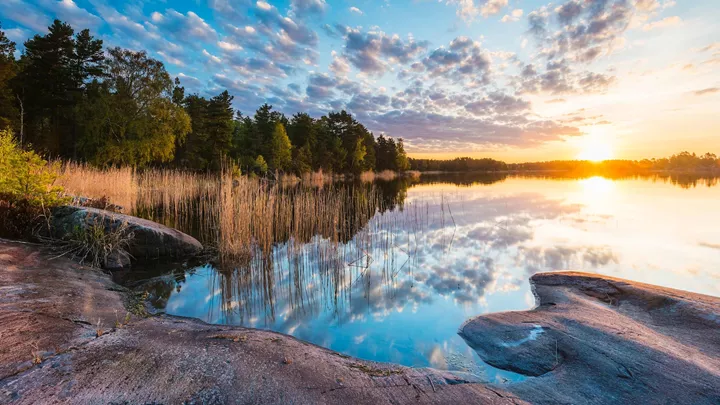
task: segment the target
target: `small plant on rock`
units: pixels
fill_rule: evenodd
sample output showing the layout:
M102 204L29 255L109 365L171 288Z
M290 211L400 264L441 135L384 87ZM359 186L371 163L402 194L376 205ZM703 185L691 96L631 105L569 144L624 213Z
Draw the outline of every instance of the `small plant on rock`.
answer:
M54 239L47 241L52 244L61 252L61 256L69 256L81 263L96 267L105 267L113 260L128 260L131 256L127 251L134 237L134 233L130 229L126 221L122 222L114 221L112 217L88 215L83 225L78 225L67 235L61 239Z
M99 318L98 318L95 326L96 336L97 337L101 337L104 333L104 325L101 319Z
M42 363L43 359L37 343L36 342L32 344L33 349L31 352L32 359L32 363L37 365Z

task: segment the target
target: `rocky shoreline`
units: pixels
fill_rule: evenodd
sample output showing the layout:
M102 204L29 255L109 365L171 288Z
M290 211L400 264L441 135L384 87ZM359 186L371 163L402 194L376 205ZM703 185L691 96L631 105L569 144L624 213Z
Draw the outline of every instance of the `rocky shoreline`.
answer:
M539 307L529 311L488 314L462 324L459 333L489 364L533 377L518 383L503 385L484 384L471 376L429 369L417 369L358 360L278 333L245 328L210 325L196 320L163 315L151 317L125 314L140 308L130 292L111 281L108 275L61 258L53 260L43 247L0 239L0 404L61 403L173 404L178 403L216 404L229 403L371 403L460 403L464 404L547 403L720 403L720 298L712 297L584 273L548 273L532 276Z

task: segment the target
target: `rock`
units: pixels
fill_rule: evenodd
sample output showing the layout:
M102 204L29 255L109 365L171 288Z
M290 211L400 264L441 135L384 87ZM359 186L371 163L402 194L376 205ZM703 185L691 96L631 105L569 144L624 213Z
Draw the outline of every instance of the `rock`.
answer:
M533 376L517 383L502 385L488 384L463 373L413 368L356 359L271 331L207 324L197 320L164 315L145 318L134 317L126 324L124 302L131 303L125 289L112 283L107 275L43 251L42 247L0 240L0 404L191 403L398 404L620 404L625 403L720 404L720 298L691 293L585 273L549 273L532 276L539 307L529 311L491 314L470 320L462 326L460 333L483 356L501 367Z
M103 268L110 270L116 270L131 267L131 259L130 255L124 252L117 252L117 251L109 254L104 263Z
M197 255L204 247L194 238L179 231L151 221L127 215L110 212L94 208L66 206L56 209L53 213L51 222L53 236L61 239L69 234L78 227L83 228L96 221L103 221L107 230L115 229L126 221L128 225L128 231L135 234L127 250L133 259L142 261L148 259L181 259ZM113 264L124 263L126 258L114 258Z
M521 404L526 403L501 388L471 382L470 377L429 369L417 369L356 359L275 332L222 325L209 325L200 321L164 315L146 318L132 317L129 323L113 327L118 319L124 323L125 310L119 286L113 287L107 275L63 258L52 260L39 247L0 240L0 392L0 404L134 404L229 403L252 404ZM41 364L32 364L33 351L43 354ZM98 337L95 330L99 320L105 331Z
M572 272L554 272L534 275L531 279L538 306L529 311L490 314L471 319L461 326L459 333L484 360L496 367L535 377L507 386L509 392L535 403L582 403L586 404L635 403L720 404L720 298L691 293L593 274Z

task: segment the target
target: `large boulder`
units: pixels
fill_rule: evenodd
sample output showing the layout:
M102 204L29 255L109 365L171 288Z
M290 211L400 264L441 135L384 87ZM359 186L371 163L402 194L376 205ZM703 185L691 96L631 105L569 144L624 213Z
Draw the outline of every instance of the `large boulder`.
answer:
M529 376L524 381L510 385L506 388L519 397L540 404L572 403L577 404L661 403L674 404L720 404L720 298L661 287L595 274L572 272L553 272L533 275L531 280L538 307L528 311L515 311L483 315L470 320L461 326L459 333L483 360L496 367Z
M126 251L136 260L141 261L151 259L179 259L191 257L197 255L203 248L199 241L184 233L155 222L127 215L115 213L95 208L66 206L56 209L53 213L51 221L52 236L59 239L65 238L77 229L84 229L92 224L103 223L107 231L114 230L127 223L127 231L134 235ZM119 258L120 263L124 263L123 259Z

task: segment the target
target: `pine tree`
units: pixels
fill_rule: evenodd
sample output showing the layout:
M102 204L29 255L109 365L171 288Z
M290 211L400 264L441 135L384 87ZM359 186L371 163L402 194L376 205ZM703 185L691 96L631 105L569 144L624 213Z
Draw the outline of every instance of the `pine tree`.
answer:
M227 90L212 98L208 104L206 132L207 130L206 157L208 162L207 169L219 170L222 160L229 155L232 146L233 126L233 119L234 111L232 107L233 96L230 96Z
M15 43L9 40L6 36L4 32L0 29L0 131L4 129L16 129L19 133L19 113L15 106L16 102L16 98L11 86L11 82L16 75L17 71L17 66L14 55L15 49Z

